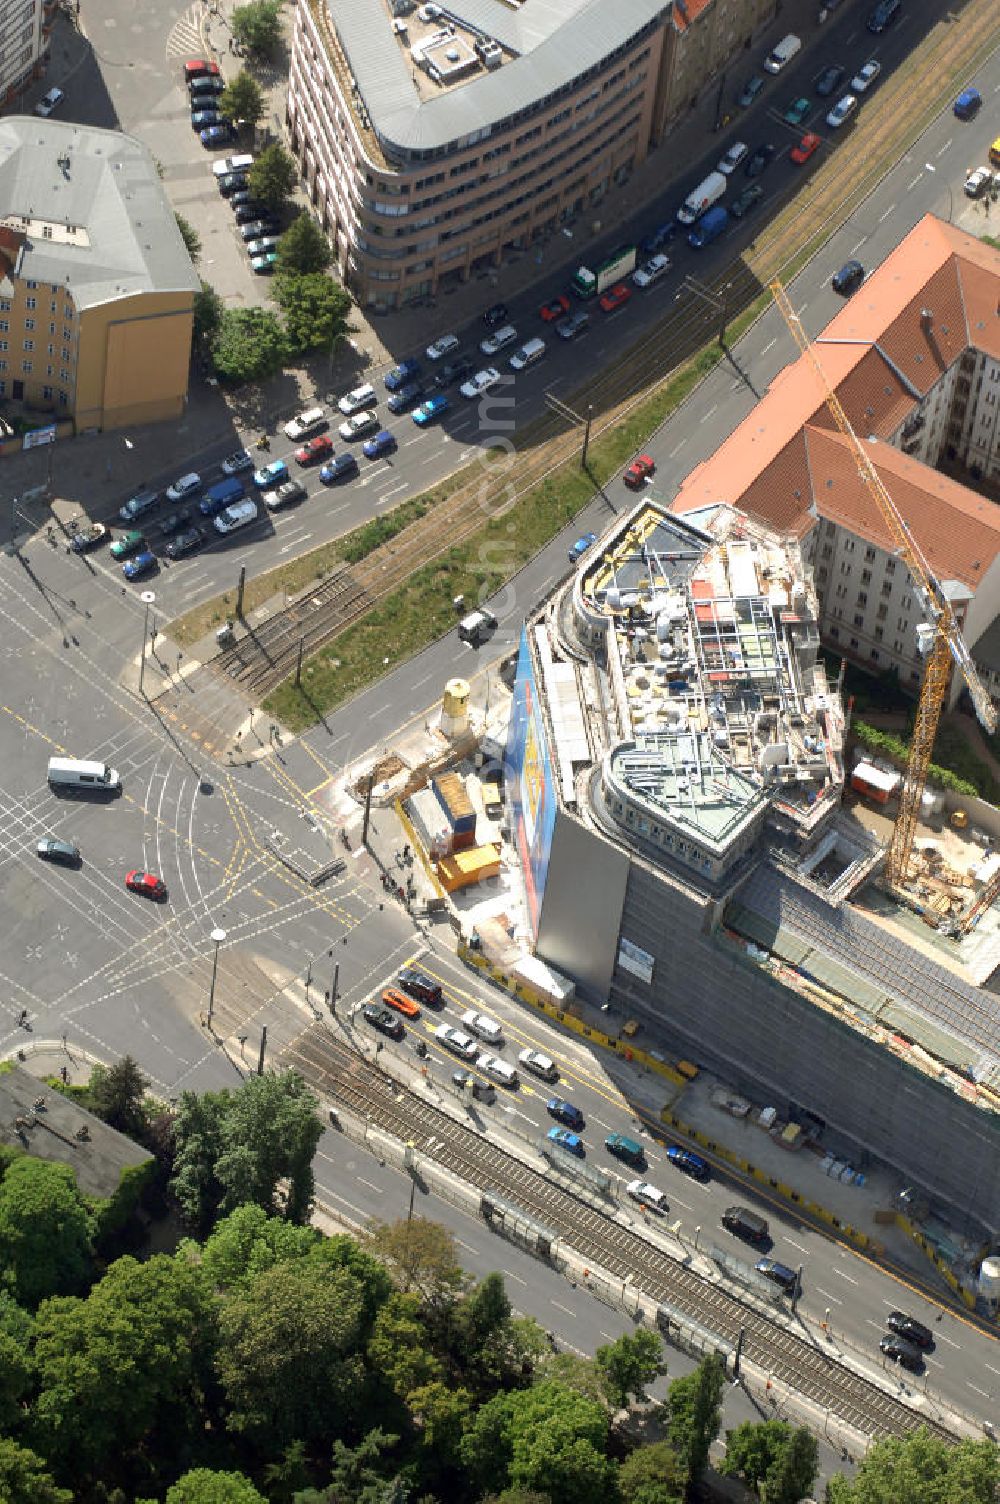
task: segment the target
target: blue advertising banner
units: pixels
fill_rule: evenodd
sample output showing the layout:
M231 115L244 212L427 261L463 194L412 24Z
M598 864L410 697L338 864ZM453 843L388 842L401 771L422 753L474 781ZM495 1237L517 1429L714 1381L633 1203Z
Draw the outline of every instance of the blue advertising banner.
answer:
M526 633L522 629L506 755L514 821L514 832L524 877L528 911L533 935L537 937L539 916L548 868L557 807L555 785Z

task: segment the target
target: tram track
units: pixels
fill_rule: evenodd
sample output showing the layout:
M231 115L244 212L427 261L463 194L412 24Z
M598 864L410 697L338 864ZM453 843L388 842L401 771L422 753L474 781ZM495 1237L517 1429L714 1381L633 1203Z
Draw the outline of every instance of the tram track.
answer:
M512 470L489 466L355 566L346 566L210 661L207 666L262 698L295 671L302 639L304 654L322 649L419 570L474 535L487 521L501 516L579 453L579 433L553 412L530 424ZM997 46L993 0L971 0L962 13L962 25L939 23L933 45L928 41L877 90L864 114L863 151L838 150L770 217L766 234L706 283L706 292L725 308L730 322L753 305L775 276L786 277L804 253L803 223L817 226L811 238L817 242L860 205L953 92L954 82ZM719 312L700 299L663 315L619 358L574 393L571 406L593 408L592 439L612 430L704 347L707 330L718 324ZM923 100L916 120L909 103L914 96Z
M655 1246L431 1104L407 1092L398 1083L317 1026L306 1031L284 1052L283 1063L297 1070L318 1092L402 1141L480 1190L497 1192L552 1229L580 1255L651 1298L712 1331L734 1348L743 1329L743 1356L775 1380L862 1433L874 1437L909 1434L922 1425L947 1440L952 1434L929 1416L908 1407L866 1378L843 1366L820 1346L766 1319L726 1290L682 1266Z

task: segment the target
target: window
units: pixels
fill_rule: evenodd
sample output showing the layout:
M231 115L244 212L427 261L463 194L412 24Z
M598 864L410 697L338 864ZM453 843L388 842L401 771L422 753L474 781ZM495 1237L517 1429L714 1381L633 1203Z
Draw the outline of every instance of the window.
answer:
M54 355L54 351L55 347L51 342L47 346L47 354L50 356Z
M859 613L854 616L854 626L860 629L864 627L864 614Z
M43 399L47 400L51 400L53 396L53 388L48 385L44 385L42 391Z
M9 347L9 342L6 340L0 340L0 350L7 351Z
M892 590L892 586L891 582L883 582L881 588L881 592L883 599L887 599L891 597Z
M69 370L61 369L59 373L59 378L61 381L68 382L72 379Z
M62 333L62 336L65 341L69 341L72 339L73 335L72 331L64 326Z
M874 547L868 546L865 551L865 558L868 563L873 562L875 558L875 551Z
M874 633L875 640L881 642L883 639L884 632L882 626L875 626Z
M830 629L830 634L831 638L835 639L839 639L839 628L833 625Z
M23 341L23 349L26 351L33 351L34 347L34 341L27 339Z
M5 312L10 312L12 305L11 300L5 298L0 300L0 311Z
M857 596L856 603L859 607L865 607L867 604L867 593L863 591L859 591Z
M26 375L31 374L33 370L33 363L30 361L22 361L22 373Z
M861 578L864 585L870 584L872 577L872 573L870 569L864 569L862 572Z
M57 310L57 303L53 300L50 304L50 313L55 314Z
M7 368L7 362L4 360L0 360L0 371L6 372Z
M851 637L850 640L850 647L855 650L857 650L859 645L857 638Z
M30 290L36 290L38 286L37 280L32 280L28 279L25 284L26 288Z
M3 333L9 332L9 320L0 320L0 331L5 332Z
M64 407L68 405L69 399L68 395L64 390L60 390L59 395L59 404Z
M66 362L70 361L72 357L69 348L63 347L61 351L61 359Z
M56 325L54 322L50 322L49 326L48 331L50 335L55 335L56 331Z
M29 331L33 331L35 328L35 319L26 319L24 325L25 330Z
M885 621L887 614L887 607L883 604L878 607L876 615L879 621Z
M48 377L52 377L54 373L54 369L51 364L46 367L46 374Z
M870 657L872 661L878 662L879 658L879 653L877 649L873 648L870 651Z
M37 299L33 297L28 297L26 300L26 308L33 311L37 305ZM38 285L37 284L29 283L28 286Z

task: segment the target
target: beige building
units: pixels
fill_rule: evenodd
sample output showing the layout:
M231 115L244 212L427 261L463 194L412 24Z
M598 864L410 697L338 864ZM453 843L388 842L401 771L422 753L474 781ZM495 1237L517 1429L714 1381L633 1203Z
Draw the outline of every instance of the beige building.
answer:
M666 82L667 120L672 121L695 104L701 90L715 78L724 89L727 70L734 69L760 29L774 18L777 11L776 0L674 0L670 22L674 33L673 45L668 48L669 72ZM728 93L731 99L745 79L728 76ZM754 70L748 59L745 66L746 77Z
M75 421L77 429L103 429L178 417L186 402L195 293L200 286L150 154L139 141L119 133L31 117L0 120L0 398Z
M690 0L689 13L703 12L690 26L679 17L682 0L529 0L524 5L491 0L457 0L414 7L413 0L298 0L287 106L289 134L312 200L333 240L341 273L361 304L391 309L494 266L598 205L610 188L623 183L663 139L665 125L718 67L725 46L741 47L774 0ZM686 57L675 87L674 48L680 44Z
M975 660L1000 700L1000 510L992 499L1000 476L1000 318L1000 253L979 239L927 214L818 335L813 347L827 378L917 544L948 597ZM916 631L927 615L878 508L861 480L851 445L835 426L812 366L805 355L776 376L764 397L714 454L687 476L671 508L686 517L724 501L800 540L815 577L822 637L834 649L875 672L896 671L904 687L916 691L923 672ZM954 675L951 701L961 693L961 676Z
M50 52L52 28L58 7L57 0L0 0L0 105L9 105L36 79L42 74Z

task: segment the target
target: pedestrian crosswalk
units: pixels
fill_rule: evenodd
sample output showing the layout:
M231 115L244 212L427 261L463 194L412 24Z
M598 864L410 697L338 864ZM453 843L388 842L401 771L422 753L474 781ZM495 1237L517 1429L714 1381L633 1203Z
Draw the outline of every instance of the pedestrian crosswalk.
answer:
M206 6L199 0L198 3L192 4L178 19L171 30L166 44L166 55L168 59L183 58L196 58L202 56L205 44L201 28L202 20L206 13Z

